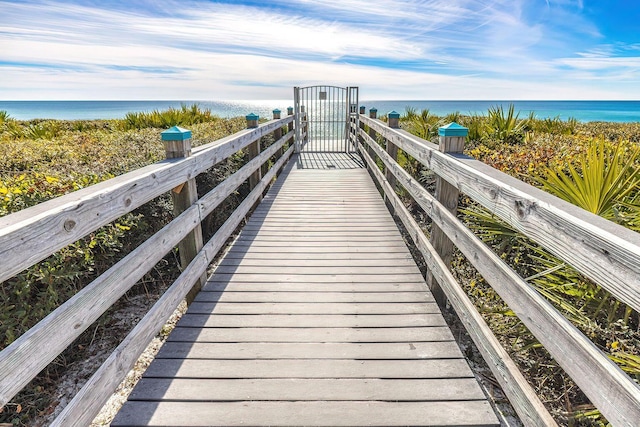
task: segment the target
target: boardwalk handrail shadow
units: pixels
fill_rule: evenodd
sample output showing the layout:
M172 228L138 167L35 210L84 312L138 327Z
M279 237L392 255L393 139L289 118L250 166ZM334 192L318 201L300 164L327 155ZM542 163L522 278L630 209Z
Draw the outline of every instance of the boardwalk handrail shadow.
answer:
M640 387L541 295L456 218L455 211L459 192L464 194L607 290L619 300L640 312L640 235L632 231L581 209L473 159L461 154L466 133L457 125L441 128L439 146L398 128L389 114L389 125L375 118L373 111L370 118L360 114L359 125L352 123L353 132L358 134L360 150L373 176L423 256L434 279L431 287L437 299L439 291L450 302L525 425L534 426L555 424L544 407L488 327L443 260L454 244L502 298L609 421L616 426L634 426L640 419ZM398 147L436 174L444 191L450 193L447 200L433 196L396 162ZM428 239L396 194L396 186L402 186L452 244L449 248L436 238ZM381 172L376 161L384 165L386 175Z

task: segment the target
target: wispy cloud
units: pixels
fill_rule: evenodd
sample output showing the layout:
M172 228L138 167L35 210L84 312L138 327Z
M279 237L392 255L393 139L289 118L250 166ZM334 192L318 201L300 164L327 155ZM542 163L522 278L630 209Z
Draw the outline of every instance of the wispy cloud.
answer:
M638 44L624 40L608 40L580 1L564 0L535 3L524 0L393 0L373 2L368 0L244 1L115 1L109 2L36 0L16 1L0 0L0 98L125 98L182 99L281 98L289 96L292 85L322 83L341 85L359 85L379 98L543 98L576 97L588 90L591 97L640 97L640 89L622 85L619 90L608 84L592 87L598 76L624 75L627 81L636 78Z

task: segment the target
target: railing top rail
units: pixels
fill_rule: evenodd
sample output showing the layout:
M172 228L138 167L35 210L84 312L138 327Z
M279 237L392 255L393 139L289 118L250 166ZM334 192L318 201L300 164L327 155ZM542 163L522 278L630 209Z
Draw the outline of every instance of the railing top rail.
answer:
M410 134L404 130L389 128L384 122L361 115L360 120L419 161L506 222L597 283L636 311L640 311L640 234L583 210L556 197L464 155L441 153L436 145Z
M256 128L248 129L194 149L192 157L165 160L119 176L114 178L0 218L0 263L3 267L0 271L0 282L12 277L19 272L67 245L168 191L225 159L254 141L282 126L293 121L293 115L283 118L269 121Z

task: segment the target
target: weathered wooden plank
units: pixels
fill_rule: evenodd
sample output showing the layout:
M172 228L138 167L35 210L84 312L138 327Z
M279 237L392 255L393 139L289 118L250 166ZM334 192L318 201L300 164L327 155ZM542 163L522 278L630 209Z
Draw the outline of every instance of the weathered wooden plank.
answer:
M453 341L453 336L448 328L442 327L398 328L266 328L193 328L179 327L172 332L168 340L174 342L289 342L293 343L304 342L416 342Z
M198 207L194 205L137 248L47 316L36 325L0 352L0 406L4 405L34 377L63 351L87 328L96 320L128 290L188 233L199 220Z
M515 272L497 255L493 252L447 210L437 203L429 193L420 189L411 178L407 177L407 189L416 195L415 199L436 224L448 235L454 243L498 293L590 399L605 415L609 421L619 422L622 426L631 426L630 420L640 419L640 387L632 380L568 320L529 284Z
M210 144L193 150L193 154L190 158L163 161L131 172L92 186L0 218L0 263L3 267L0 271L0 281L6 280L25 268L43 259L52 253L71 243L168 191L213 166L244 147L254 140L271 132L277 127L289 122L290 118L268 122L256 129L243 131Z
M274 360L265 359L233 360L218 359L214 361L203 359L156 359L145 372L144 376L148 378L254 378L385 378L393 379L452 378L473 377L465 359L394 360L350 360L346 359L332 360L328 359Z
M205 245L176 281L159 300L95 373L54 421L51 426L85 426L92 420L134 364L143 350L185 296L192 284L205 272L212 255L218 252L274 177L277 170L287 162L293 150L289 149L276 163L264 178L236 209L237 215L233 215L220 227L216 233Z
M279 275L269 278L262 274L225 274L219 273L212 276L209 280L211 282L228 282L232 281L243 282L258 282L287 283L302 282L310 285L314 283L332 281L338 282L359 283L388 283L389 277L381 275L369 274L361 274L357 275L351 274L329 275L322 276L320 275L313 275L295 274ZM395 274L392 279L401 282L415 282L424 280L421 274Z
M242 262L253 263L271 263L276 266L278 262L288 262L301 263L301 265L323 265L329 263L334 263L349 262L355 265L367 265L370 263L375 263L375 265L383 265L387 262L394 265L402 265L406 263L416 263L406 251L398 251L389 253L381 251L375 252L362 252L330 251L309 253L297 252L289 252L283 255L283 252L275 252L267 250L259 250L256 248L249 248L245 251L238 248L232 248L226 253L221 265L235 265Z
M197 302L215 302L260 303L267 302L282 303L284 302L311 303L421 303L434 302L433 296L424 289L418 292L319 292L236 292L228 289L223 292L207 291L200 292L194 301Z
M381 327L406 327L443 326L447 324L441 314L414 314L392 315L241 315L212 315L187 313L181 318L179 326L184 327L343 327L358 328Z
M640 312L640 234L600 218L547 193L487 166L481 162L461 156L455 158L440 152L427 142L400 130L390 129L381 122L365 118L365 123L391 140L398 146L505 221L596 282L636 310Z
M334 266L341 267L389 267L410 266L415 268L415 261L404 254L398 254L393 257L384 257L385 253L379 253L376 259L375 254L365 254L372 256L360 257L358 258L345 254L341 257L331 254L322 254L327 256L323 258L315 256L310 260L309 254L298 254L299 258L293 258L285 257L281 254L272 253L267 257L260 253L244 254L234 252L230 257L228 253L218 266L222 267L236 267L240 266L263 267L291 267L295 266L306 267L320 267L329 268Z
M180 379L142 378L129 397L130 401L143 400L206 401L210 402L221 401L293 401L321 401L325 400L338 401L377 400L386 401L451 401L480 400L486 398L474 378L426 379L252 379Z
M277 247L277 252L288 254L284 257L288 257L290 253L307 253L311 254L320 253L348 253L353 254L364 253L368 254L377 253L401 253L407 256L407 247L405 244L381 245L369 246L336 244L332 245L325 242L325 244L311 245L306 246L297 244L294 246L272 245ZM273 253L274 249L267 245L256 245L250 246L246 244L239 244L232 247L228 252L268 252ZM300 251L299 247L305 247L305 252Z
M236 314L240 315L249 314L396 314L441 313L436 303L309 303L262 303L208 302L193 302L189 308L189 312L193 314L204 314L208 313L219 314Z
M233 402L225 403L203 402L132 402L121 411L111 425L115 427L120 426L234 426L261 425L294 426L365 426L465 426L486 427L499 425L488 402L484 401L416 402L382 402L378 401L342 402Z
M426 342L404 343L298 343L294 346L288 343L194 343L166 342L158 353L157 358L198 358L221 359L327 359L428 359L461 358L461 353L455 342Z
M293 274L304 275L310 275L331 276L349 274L355 275L362 274L394 275L403 274L420 274L419 270L415 264L412 266L400 266L396 267L382 266L333 266L328 268L323 266L277 266L227 265L219 265L216 269L214 274L251 274L274 275L289 275Z
M438 281L454 309L485 360L525 426L535 427L543 425L548 426L556 425L555 421L521 373L519 369L497 339L471 301L464 292L411 215L397 196L394 194L388 198L396 213L410 233L414 242L424 257L434 278ZM388 170L393 171L403 184L412 189L411 178L398 173L396 165L391 163L382 151L372 147L373 152L380 152L381 158L389 164ZM392 188L385 183L381 172L374 170L373 174L387 194L392 194ZM366 160L373 168L375 162L367 155Z
M209 281L202 290L207 291L223 291L227 290L235 292L268 292L272 291L283 292L345 292L349 293L358 292L375 292L379 293L394 292L422 292L426 290L426 286L423 281L396 283L361 283L339 282L318 282L311 285L305 282L281 283L259 282L215 282Z
M366 249L362 249L363 243L359 241L353 241L346 239L324 241L318 240L311 241L307 240L285 241L272 241L239 239L234 242L234 246L250 246L254 247L263 246L278 248L273 250L278 250L282 247L308 248L318 247L321 248L332 248L336 247L346 249L357 248L361 251L366 251ZM407 248L403 241L394 241L390 242L383 239L378 239L373 242L369 241L375 246L375 250L379 251L396 248Z
M273 236L288 238L307 238L312 239L320 236L335 237L333 236L356 237L378 237L399 238L397 229L389 228L385 229L381 228L362 229L344 228L331 230L325 227L318 226L304 230L298 230L283 228L272 230L243 230L241 236L255 239L260 238L275 237Z

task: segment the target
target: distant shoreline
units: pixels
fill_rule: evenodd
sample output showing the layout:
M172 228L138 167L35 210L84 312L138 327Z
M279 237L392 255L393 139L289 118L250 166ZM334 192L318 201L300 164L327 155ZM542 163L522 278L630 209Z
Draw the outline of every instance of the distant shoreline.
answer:
M13 118L20 120L47 119L66 120L98 120L121 119L129 112L137 112L178 108L183 104L197 104L203 108L211 110L212 114L222 117L232 117L255 113L262 117L271 117L273 109L280 109L284 115L288 107L293 106L293 100L227 101L190 101L0 101L0 110L5 110ZM361 100L358 105L364 106L367 114L370 108L376 107L379 116L393 110L402 114L410 107L417 110L428 109L433 115L444 116L455 111L464 115L485 114L489 108L498 105L507 106L513 102L516 112L520 111L520 118L526 118L532 110L538 119L559 117L563 120L574 118L581 122L597 121L612 122L640 122L640 101L511 101L499 100L473 101L399 100L395 101L383 100Z

